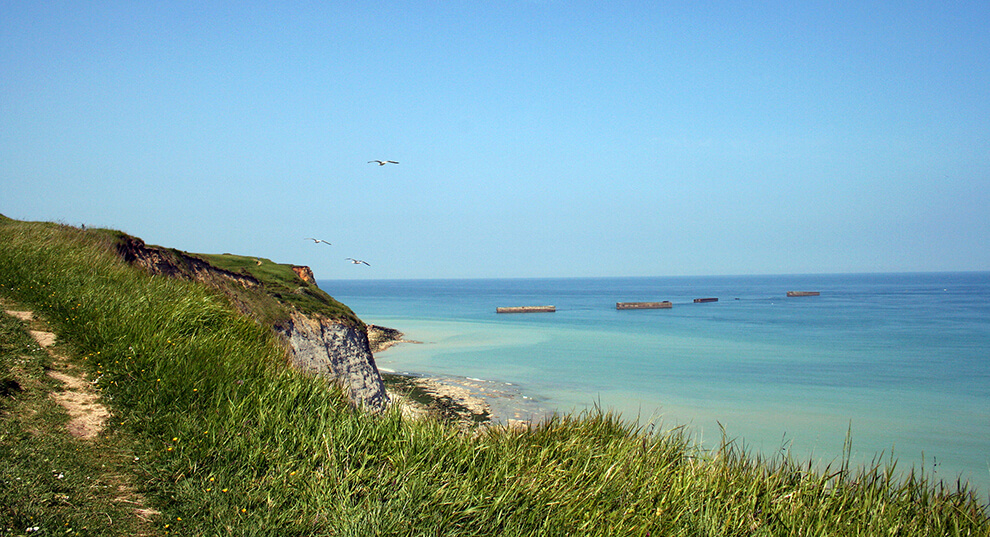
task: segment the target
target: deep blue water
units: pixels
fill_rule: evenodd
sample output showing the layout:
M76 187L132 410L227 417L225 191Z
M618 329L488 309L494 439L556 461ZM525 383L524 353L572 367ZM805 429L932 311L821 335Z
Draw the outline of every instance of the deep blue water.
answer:
M719 425L749 448L767 453L788 449L797 457L829 463L839 459L847 432L851 432L856 461L869 462L878 454L897 457L899 468L922 468L950 481L960 476L986 492L990 485L990 273L947 273L626 278L320 281L320 287L352 308L364 321L396 328L423 345L401 345L377 356L381 368L427 374L463 376L510 384L544 410L579 411L595 403L643 423L659 422L665 427L684 424L704 442L711 443L721 436ZM671 300L674 308L663 310L616 310L615 302ZM556 313L495 314L496 306L555 305ZM786 298L790 291L820 291L819 297ZM717 303L694 304L693 298L718 297Z

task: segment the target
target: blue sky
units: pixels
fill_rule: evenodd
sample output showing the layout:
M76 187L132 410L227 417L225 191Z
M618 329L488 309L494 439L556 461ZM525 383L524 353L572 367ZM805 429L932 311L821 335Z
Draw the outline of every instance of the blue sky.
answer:
M968 270L990 270L990 21L988 2L593 2L533 1L369 2L31 2L0 2L0 213L13 218L116 228L157 244L195 252L244 254L313 267L318 279L695 275ZM396 159L400 165L367 165L371 159ZM303 237L323 237L333 246L304 241ZM346 257L366 259L372 266L351 265Z

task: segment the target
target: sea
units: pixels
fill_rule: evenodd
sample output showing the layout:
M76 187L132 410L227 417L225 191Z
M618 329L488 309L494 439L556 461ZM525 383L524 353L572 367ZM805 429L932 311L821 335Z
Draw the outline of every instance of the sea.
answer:
M550 413L579 413L597 408L615 413L648 433L682 426L700 445L715 449L724 439L763 457L787 457L822 468L840 466L846 453L854 466L896 463L896 471L916 470L955 487L959 480L986 498L990 487L990 272L676 277L382 280L323 280L318 286L352 309L365 322L399 329L408 341L376 355L377 364L383 371L470 380L513 406L495 417L539 419ZM671 301L670 309L616 309L617 302ZM555 306L554 312L499 314L496 307ZM787 297L787 291L818 292L818 296ZM696 304L698 298L718 299Z

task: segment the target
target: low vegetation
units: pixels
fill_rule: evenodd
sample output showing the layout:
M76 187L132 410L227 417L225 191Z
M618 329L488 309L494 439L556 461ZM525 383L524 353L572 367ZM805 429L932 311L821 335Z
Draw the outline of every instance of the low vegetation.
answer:
M290 305L300 311L310 314L317 314L355 326L363 326L363 322L347 307L331 297L312 282L304 281L293 269L291 265L275 263L268 259L242 256L231 254L187 254L203 260L214 266L228 271L247 275L261 282L264 292L259 293L234 286L228 287L229 292L238 293L238 299L246 303L251 314L266 324L276 324L286 316L286 305Z
M46 395L59 385L44 374L52 359L23 334L27 323L5 315L0 322L0 535L42 534L265 535L990 535L985 503L963 485L948 487L917 474L895 472L891 463L853 470L846 463L820 470L785 458L767 460L745 452L729 439L712 452L698 447L683 428L650 433L601 411L556 417L530 429L481 428L466 432L439 419L404 420L397 410L371 416L353 410L333 384L289 369L278 339L266 327L238 313L225 294L193 282L150 276L118 259L108 235L55 224L18 222L0 217L0 296L6 309L31 309L59 339L59 351L95 384L112 415L98 440L74 439L62 431L66 415Z

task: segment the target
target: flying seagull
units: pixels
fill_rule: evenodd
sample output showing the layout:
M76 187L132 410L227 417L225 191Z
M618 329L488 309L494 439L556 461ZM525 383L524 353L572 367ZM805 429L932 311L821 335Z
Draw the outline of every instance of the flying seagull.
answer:
M315 242L313 243L324 243L328 245L331 245L331 243L327 241L321 239L313 238L304 238L304 240L311 240Z
M371 160L373 161L368 161L368 163L378 163L379 166L383 166L388 163L393 164L399 164L399 162L390 160L385 161L379 160Z
M369 266L371 265L365 261L351 258L345 258L353 263L351 264L363 264Z

